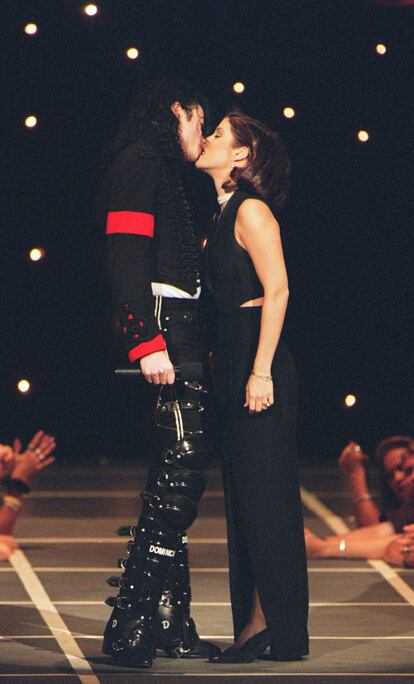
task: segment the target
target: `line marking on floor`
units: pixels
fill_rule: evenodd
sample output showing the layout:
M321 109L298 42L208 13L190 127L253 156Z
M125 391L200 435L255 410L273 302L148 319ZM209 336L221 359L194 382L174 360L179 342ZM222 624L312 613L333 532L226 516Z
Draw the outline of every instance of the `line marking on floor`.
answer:
M313 677L317 677L328 680L329 677L351 678L358 677L371 678L384 677L397 679L402 678L414 677L414 672L402 673L395 673L381 672L377 673L367 672L354 672L350 673L338 672L329 673L325 672L280 672L275 671L267 672L253 672L249 670L248 673L249 677L262 678L267 678L270 682L270 677L281 677L285 678L294 677L301 677L306 678ZM154 683L157 677L162 677L163 680L168 679L174 680L183 679L190 677L205 678L212 678L211 673L188 672L186 673L164 673L153 673L145 675L154 678ZM43 673L16 673L9 675L0 675L0 680L6 677L14 678L39 677L54 677L58 678L65 677L74 677L75 675L64 673L57 674ZM117 679L137 677L136 673L131 671L127 672L116 671ZM223 677L232 678L246 676L239 673L226 673L215 674L216 677L225 678ZM108 676L109 680L113 678L111 673L99 673L103 677Z
M336 515L313 494L301 487L301 497L304 505L316 515L336 534L340 535L349 532L350 530L341 517ZM405 582L403 578L398 576L394 569L383 560L367 560L367 563L383 577L394 589L398 593L414 608L414 590Z
M16 542L20 545L25 544L70 544L75 543L84 544L96 543L100 544L102 543L111 544L116 543L120 545L124 543L118 535L114 537L64 537L20 537L16 538ZM227 544L227 539L223 537L189 537L189 544Z
M115 566L107 567L100 567L56 566L32 566L34 571L47 573L71 572L87 573L94 572L110 573L119 572L119 568ZM334 567L308 567L308 573L377 573L376 569L372 567ZM228 567L214 568L200 568L194 567L190 569L192 574L217 573L228 573ZM395 568L395 572L407 574L412 576L414 571L401 568ZM14 571L12 567L0 567L0 573L13 573Z
M21 549L17 549L12 555L9 560L27 592L56 641L78 677L83 684L99 684L99 680L93 671L90 665L57 610L25 555ZM84 669L91 674L83 674Z
M327 640L339 640L364 641L368 640L375 641L405 641L414 640L414 635L386 636L361 635L361 636L348 635L342 636L334 635L336 636L309 636L310 641ZM55 637L51 635L41 635L22 634L18 635L4 635L0 636L0 641L11 641L19 639L51 640ZM78 633L74 633L70 636L75 640L83 639L88 640L102 640L102 635L93 635ZM234 636L201 634L199 638L210 640L234 640ZM344 676L348 676L348 672L343 672ZM89 680L91 683L93 680Z
M100 490L64 490L48 491L44 490L32 491L31 494L30 499L55 499L60 498L64 499L68 498L73 499L81 499L112 498L121 499L130 498L139 499L139 489L137 486L137 490L114 490L110 491ZM205 491L203 495L203 500L207 498L222 498L224 501L224 491L216 490Z
M310 602L309 606L313 608L337 607L341 608L352 607L397 607L412 608L407 602L401 602L395 601L393 602ZM100 606L105 607L104 600L53 600L54 606ZM231 602L201 602L191 601L191 607L231 607ZM34 601L20 600L11 600L9 601L0 601L0 606L30 606L34 605Z

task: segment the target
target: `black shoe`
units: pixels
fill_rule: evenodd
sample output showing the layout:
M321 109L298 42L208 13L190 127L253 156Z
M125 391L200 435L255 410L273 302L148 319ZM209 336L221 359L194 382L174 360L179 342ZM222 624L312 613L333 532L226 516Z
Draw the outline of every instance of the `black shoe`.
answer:
M119 640L112 643L111 652L111 664L137 668L151 668L155 654L154 638L152 632L145 623L145 620L137 619L129 622L123 632L122 636Z
M239 648L234 645L223 652L219 657L210 659L210 662L219 663L249 663L261 656L270 645L270 633L268 629L264 629L249 639L241 646Z

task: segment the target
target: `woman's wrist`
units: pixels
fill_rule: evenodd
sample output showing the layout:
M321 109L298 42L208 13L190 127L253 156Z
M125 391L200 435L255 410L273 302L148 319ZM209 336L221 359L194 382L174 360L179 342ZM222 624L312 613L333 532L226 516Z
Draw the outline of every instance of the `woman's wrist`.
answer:
M250 374L254 376L267 381L271 381L272 379L270 372L268 373L262 371L255 368L253 368Z

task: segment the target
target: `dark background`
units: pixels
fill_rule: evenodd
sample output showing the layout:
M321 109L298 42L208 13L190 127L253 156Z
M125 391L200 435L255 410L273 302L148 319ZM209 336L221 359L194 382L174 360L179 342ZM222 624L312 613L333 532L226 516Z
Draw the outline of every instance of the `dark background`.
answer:
M113 463L146 456L145 427L140 417L137 384L120 383L113 378L114 342L102 257L104 226L97 221L96 209L106 148L144 82L157 77L186 76L204 88L214 104L213 123L234 103L273 126L283 136L294 166L293 190L281 220L292 295L285 332L299 369L301 385L300 456L305 461L335 458L345 439L356 438L369 451L380 437L412 430L412 403L409 296L412 176L413 56L414 30L413 8L383 7L367 1L252 1L124 0L97 3L101 12L93 18L82 15L82 1L1 3L9 11L2 23L2 98L6 113L1 132L2 201L1 212L1 403L0 440L7 441L17 434L27 439L39 427L56 434L62 461ZM193 176L190 188L200 234L206 229L214 195L208 180ZM27 259L28 249L43 245L47 259L35 264ZM345 411L342 399L349 390L358 396L358 405ZM23 377L32 381L31 394L21 395L15 383ZM29 20L39 24L39 35L28 38L22 29ZM138 46L141 58L133 62L125 58L125 48ZM23 119L30 114L38 116L38 127L26 130ZM234 81L245 82L246 92L238 97L231 91ZM355 139L358 129L367 129L371 137L365 145ZM281 112L286 104L295 107L297 116L289 121ZM387 55L378 56L374 48L379 41L387 46Z

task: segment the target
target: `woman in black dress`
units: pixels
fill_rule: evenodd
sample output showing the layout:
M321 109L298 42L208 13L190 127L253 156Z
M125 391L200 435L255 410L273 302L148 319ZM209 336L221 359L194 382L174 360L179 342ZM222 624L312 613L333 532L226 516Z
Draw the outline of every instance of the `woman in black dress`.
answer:
M270 646L270 656L276 660L297 660L308 653L307 617L308 595L303 523L296 458L296 375L294 363L281 337L288 297L288 284L278 224L271 210L281 206L286 196L289 179L290 163L279 137L259 122L239 112L230 112L206 140L204 150L195 166L213 178L218 196L219 208L206 249L205 289L211 319L214 323L213 352L217 362L220 414L223 421L223 467L228 533L231 596L235 637L235 644L221 655L220 662L251 662Z

